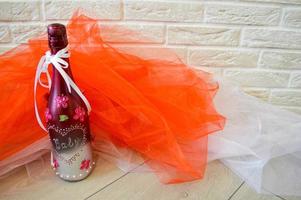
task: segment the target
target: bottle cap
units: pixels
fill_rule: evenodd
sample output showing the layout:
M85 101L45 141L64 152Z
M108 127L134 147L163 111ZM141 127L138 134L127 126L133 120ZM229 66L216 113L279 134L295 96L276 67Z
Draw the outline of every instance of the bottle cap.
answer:
M48 25L47 29L48 35L48 43L50 48L59 49L65 48L68 44L67 36L66 31L65 25L57 23L53 23L53 24Z

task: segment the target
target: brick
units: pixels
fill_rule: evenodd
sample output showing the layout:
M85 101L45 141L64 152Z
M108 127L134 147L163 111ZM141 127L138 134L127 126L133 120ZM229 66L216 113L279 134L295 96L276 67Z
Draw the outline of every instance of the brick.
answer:
M272 72L268 71L252 70L238 70L226 69L225 73L224 71L224 76L228 79L233 81L241 85L241 86L250 87L264 87L268 88L273 87L285 87L288 85L289 77L289 73L283 72Z
M301 116L301 108L299 107L288 107L282 106L281 108L285 109L291 112L293 112L297 114L300 114Z
M96 17L102 19L116 20L121 19L121 4L120 0L91 0L87 1L81 0L76 0L72 1L68 0L61 0L57 1L53 0L46 0L45 5L46 15L46 19L49 20L55 20L68 19L72 16L73 12L80 8L84 10L84 12L89 14L93 17Z
M198 71L200 72L204 71L212 74L216 76L222 76L222 70L221 68L217 68L203 67L193 67L198 73Z
M0 21L22 21L39 20L40 18L40 3L37 1L0 1Z
M243 91L248 94L252 96L260 99L264 101L268 101L270 92L268 89L259 89L247 88L243 88Z
M132 47L134 46L125 46L121 47L116 47L122 51L126 51L124 52L131 54L148 59L161 59L169 61L178 61L179 59L183 62L186 62L187 49L183 47L169 48L168 50L165 48L156 47L138 46Z
M259 63L260 67L264 68L283 69L301 69L301 53L282 52L264 51L261 58Z
M10 25L10 27L12 34L15 43L26 43L27 41L33 37L34 37L46 32L46 26L40 25Z
M270 101L272 103L277 105L292 106L301 106L301 91L297 91L283 90L276 90L271 92Z
M0 46L0 54L2 54L10 50L16 46Z
M290 4L301 4L301 0L241 0L239 1L254 2L260 2L275 3Z
M217 49L219 50L213 49L191 49L188 56L190 64L194 65L212 67L256 67L259 54L257 51L245 50L244 51L240 50L227 50Z
M237 46L239 43L240 34L240 30L236 29L222 28L211 27L189 26L169 26L168 29L168 43L171 44L175 44L198 45L218 45L233 46Z
M164 25L143 25L145 24L135 25L111 25L107 24L105 25L101 25L101 35L104 40L104 41L114 43L163 43L165 40L164 29Z
M203 11L204 9L202 4L189 2L190 3L180 2L174 2L152 1L126 1L124 7L125 5L125 19L135 20L158 21L171 21L194 22L201 22L203 15Z
M5 25L0 25L0 43L6 43L11 42L12 39L11 36L9 28L9 26Z
M296 49L301 49L301 31L270 30L262 29L246 29L245 32L243 39L243 46L254 47L268 47L277 48Z
M283 20L283 25L291 27L295 27L300 28L301 26L301 9L289 8L291 9L285 9Z
M297 88L301 88L301 72L293 72L291 75L290 87Z
M211 5L209 4L206 9L205 20L207 22L214 23L237 24L260 25L275 25L279 24L280 18L280 8L276 7L272 7L246 6L230 6L222 4L216 5Z
M175 47L173 48L167 47L171 49L170 50L174 52L177 56L179 58L183 61L181 62L187 63L187 56L188 52L187 48ZM162 55L160 56L161 58L162 60Z

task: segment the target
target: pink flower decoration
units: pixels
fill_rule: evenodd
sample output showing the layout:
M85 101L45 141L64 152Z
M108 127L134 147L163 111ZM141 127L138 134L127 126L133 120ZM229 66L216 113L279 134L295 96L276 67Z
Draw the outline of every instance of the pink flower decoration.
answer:
M61 96L57 96L56 98L57 108L64 107L62 108L67 108L68 106L68 104L69 98L63 94Z
M86 169L87 170L89 168L90 164L90 160L83 160L81 163L80 168L81 170L85 170Z
M85 108L79 107L78 106L75 110L75 115L74 113L73 119L78 120L79 119L82 123L84 120L84 118L86 113L84 109Z
M52 114L51 116L49 108L46 108L45 114L46 122L49 122L47 121L52 120Z
M59 166L58 161L54 158L53 161L53 166L56 170Z

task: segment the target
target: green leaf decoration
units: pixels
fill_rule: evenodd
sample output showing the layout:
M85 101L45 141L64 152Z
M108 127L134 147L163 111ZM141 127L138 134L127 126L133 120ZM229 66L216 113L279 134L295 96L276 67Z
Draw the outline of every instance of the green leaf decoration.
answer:
M70 118L66 115L59 115L59 121L62 122L63 122L69 119Z

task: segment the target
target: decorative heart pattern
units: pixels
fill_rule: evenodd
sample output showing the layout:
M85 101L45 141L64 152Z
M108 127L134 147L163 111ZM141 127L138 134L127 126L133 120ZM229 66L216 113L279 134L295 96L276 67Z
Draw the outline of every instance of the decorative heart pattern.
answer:
M72 150L76 149L87 143L87 129L84 125L78 124L74 125L69 126L71 127L65 128L60 128L54 125L49 125L48 128L48 132L52 142L53 146L57 153L62 154L60 153L65 153L72 152Z

